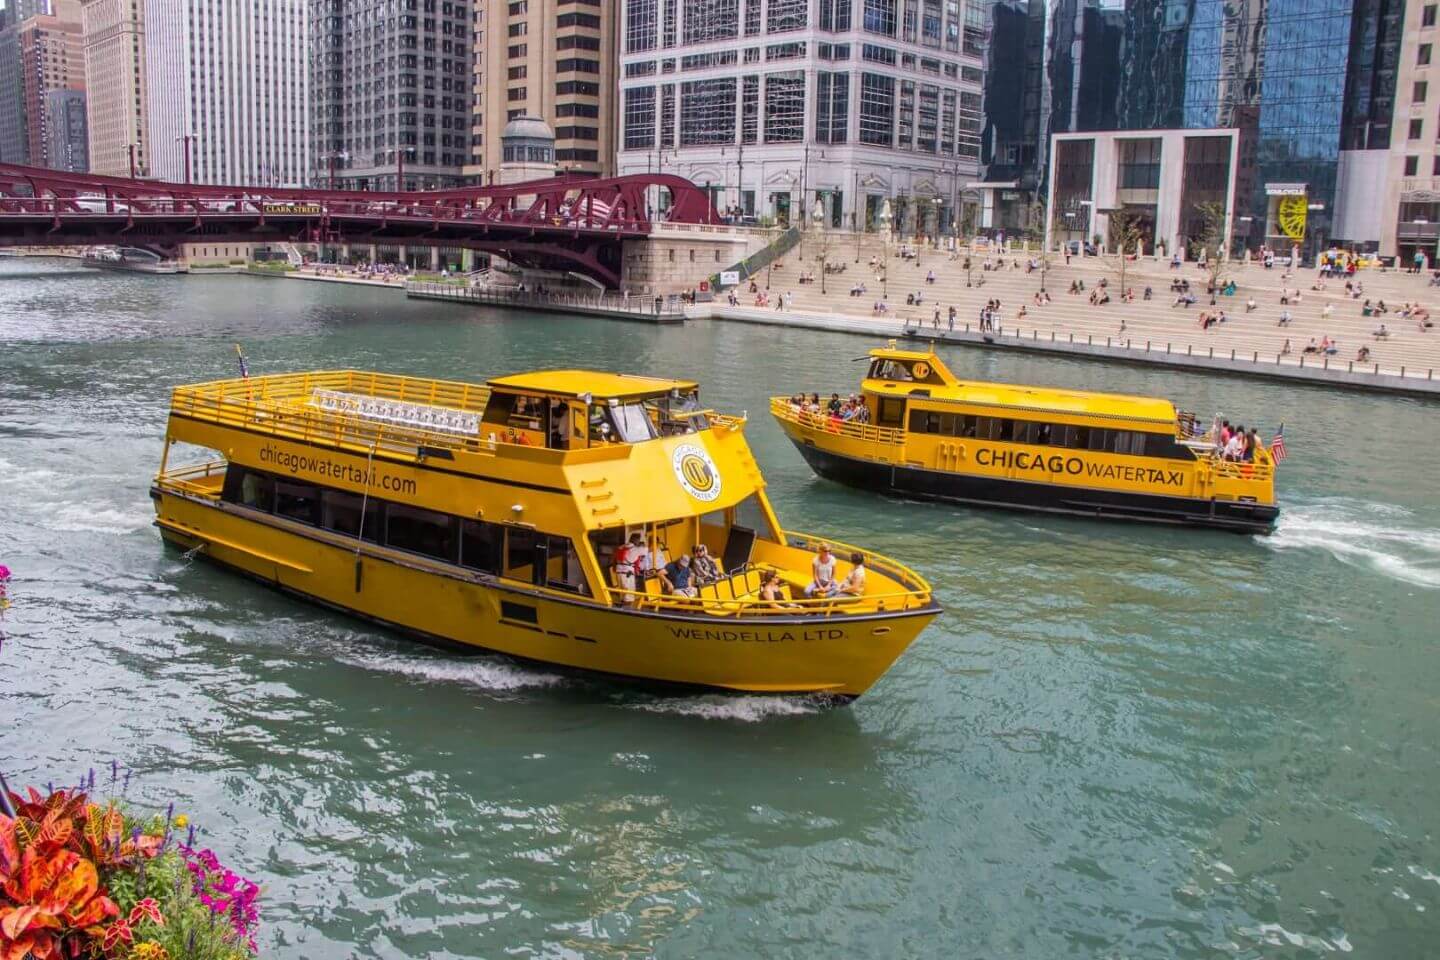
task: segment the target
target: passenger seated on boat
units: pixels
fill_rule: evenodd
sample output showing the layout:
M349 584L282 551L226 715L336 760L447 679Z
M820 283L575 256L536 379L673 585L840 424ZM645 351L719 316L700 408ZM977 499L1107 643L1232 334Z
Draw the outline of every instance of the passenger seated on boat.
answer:
M659 572L662 583L667 593L674 595L689 597L695 597L698 593L692 581L691 556L683 555L676 560L664 566Z
M691 574L697 587L720 579L721 574L715 561L709 553L708 548L704 543L695 544L693 559L691 565Z
M864 594L866 582L866 572L864 564L864 558L862 554L856 552L851 554L852 570L839 587L839 593L848 596L859 596Z
M758 595L760 600L768 602L780 603L788 599L778 573L772 569L767 569L761 573L760 587Z
M828 544L820 543L816 557L812 562L813 581L805 590L806 597L833 597L840 589L834 578L836 562Z

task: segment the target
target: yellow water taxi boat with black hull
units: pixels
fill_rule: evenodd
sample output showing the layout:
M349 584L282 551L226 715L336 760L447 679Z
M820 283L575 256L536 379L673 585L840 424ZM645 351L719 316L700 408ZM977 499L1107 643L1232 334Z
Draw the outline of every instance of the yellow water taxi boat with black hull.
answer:
M868 490L1002 507L1266 533L1272 531L1279 512L1274 499L1275 462L1269 450L1257 443L1253 460L1238 463L1225 459L1195 418L1163 399L959 380L934 353L895 349L894 344L871 352L856 415L846 419L794 403L790 397L772 397L771 413L813 469L821 476Z
M583 371L539 372L493 379L485 386L340 370L255 377L174 389L164 458L151 490L164 540L288 591L429 639L589 671L726 690L820 694L849 699L866 691L940 611L926 581L900 563L832 540L822 562L835 564L822 589L811 591L821 539L781 528L744 435L745 420L701 409L696 383ZM176 466L175 443L204 448L211 460Z

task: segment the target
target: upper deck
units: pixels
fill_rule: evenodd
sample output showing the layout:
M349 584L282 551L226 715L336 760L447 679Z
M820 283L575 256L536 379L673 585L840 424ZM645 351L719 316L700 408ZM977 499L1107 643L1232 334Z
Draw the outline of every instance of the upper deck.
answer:
M951 373L940 358L933 354L888 347L870 350L871 364L863 385L865 391L881 395L912 396L919 390L932 399L956 402L981 407L1060 414L1076 417L1176 425L1178 412L1172 401L1160 398L980 381L962 381Z
M518 504L517 487L530 499L562 498L571 522L589 528L689 515L727 507L764 485L743 436L744 420L700 409L694 381L633 377L601 372L561 371L496 378L485 385L351 370L268 375L181 386L172 393L171 438L227 452L227 457L257 468L275 464L277 455L263 446L273 440L349 454L357 472L370 461L413 467L415 500L433 508L452 509L457 500L494 515ZM466 478L488 481L482 489L457 485ZM236 442L233 431L255 436L255 441ZM657 479L672 473L679 479L669 484ZM696 486L709 476L714 488ZM304 459L305 467L326 467ZM286 465L298 462L286 452Z

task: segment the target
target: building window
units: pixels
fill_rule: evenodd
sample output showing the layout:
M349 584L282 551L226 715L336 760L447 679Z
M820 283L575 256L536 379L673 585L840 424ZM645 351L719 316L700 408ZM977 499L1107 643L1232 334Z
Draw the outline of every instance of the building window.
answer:
M1432 176L1440 177L1440 155L1436 155L1432 161Z
M1417 65L1429 65L1431 61L1432 45L1428 43L1424 44L1420 44L1417 51Z
M1417 81L1413 84L1412 99L1414 103L1422 103L1426 101L1428 90L1428 83L1425 81Z
M1418 140L1422 138L1423 132L1423 119L1416 118L1409 121L1408 136L1408 140Z
M741 135L743 144L754 144L758 142L759 94L759 76L751 74L743 77L742 104L742 126Z
M851 0L820 0L819 19L819 26L821 30L840 32L849 30L851 23Z
M508 68L508 80L519 80L526 79L528 71L528 66L523 65L513 66Z
M1416 176L1418 172L1418 156L1406 156L1404 162L1404 176L1411 177Z
M1431 27L1435 25L1436 21L1437 4L1430 4L1423 7L1422 12L1422 27Z
M657 40L657 0L628 0L626 7L626 52L632 53L655 49Z
M1119 142L1119 156L1118 185L1120 189L1157 190L1159 186L1161 167L1161 142L1156 139L1124 140Z
M767 0L767 32L772 34L804 29L807 25L808 0Z
M680 147L733 143L735 139L734 123L735 119L736 81L735 77L728 77L685 82L681 84L680 109Z
M683 42L687 44L737 38L739 34L739 0L684 0L683 33Z
M863 13L863 29L868 32L894 38L897 34L897 0L864 0Z
M804 138L805 88L805 77L801 71L770 74L764 77L765 118L764 125L764 142L769 143L801 142Z
M624 92L624 149L650 149L654 147L655 139L655 87L628 88Z
M848 73L830 73L822 71L817 73L816 102L816 123L815 140L820 143L843 143L847 141L848 107Z
M659 147L673 147L675 143L675 84L667 84L662 87L661 96Z
M860 106L860 142L873 145L894 146L895 96L895 79L891 77L865 73L861 77Z

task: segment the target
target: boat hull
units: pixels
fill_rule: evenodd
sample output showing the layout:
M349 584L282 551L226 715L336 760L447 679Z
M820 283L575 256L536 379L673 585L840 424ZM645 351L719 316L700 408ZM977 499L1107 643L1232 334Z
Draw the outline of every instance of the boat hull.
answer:
M1251 502L1180 497L1034 482L930 469L856 458L823 449L791 434L791 440L818 476L861 489L920 498L1030 511L1218 529L1242 533L1272 533L1279 510L1275 505Z
M638 612L522 586L365 543L360 548L329 533L201 498L153 488L158 527L167 542L280 589L435 643L478 651L492 651L532 662L662 684L751 693L813 694L848 700L865 693L941 610L934 604L915 610L858 615L737 617L720 615Z

